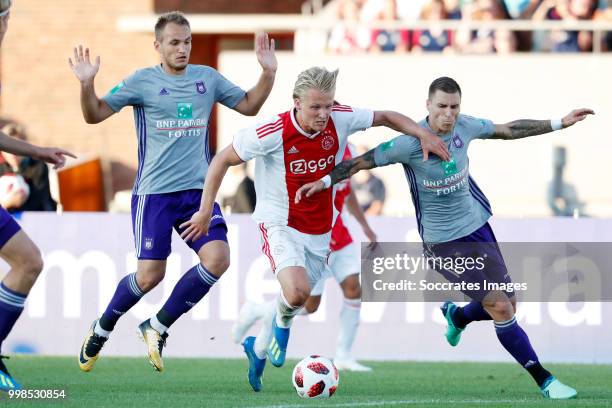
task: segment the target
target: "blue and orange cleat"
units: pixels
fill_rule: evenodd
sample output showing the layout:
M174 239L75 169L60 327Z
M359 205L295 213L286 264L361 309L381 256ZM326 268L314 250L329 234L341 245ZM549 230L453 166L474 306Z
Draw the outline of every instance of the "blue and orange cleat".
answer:
M457 307L453 302L447 301L440 308L447 322L447 329L445 334L447 341L450 345L454 347L459 343L462 333L464 329L460 329L456 327L453 321L452 316Z
M265 366L266 362L266 358L262 359L258 358L254 350L255 336L248 336L243 343L244 352L247 356L249 362L248 379L249 383L254 391L257 392L261 391L262 387L262 379Z
M21 390L22 386L11 376L3 362L2 359L7 359L10 357L0 355L0 391L7 392L13 390Z
M267 351L268 357L273 365L277 367L281 367L285 363L286 353L290 332L290 328L279 328L276 323L276 318L273 321L273 336Z

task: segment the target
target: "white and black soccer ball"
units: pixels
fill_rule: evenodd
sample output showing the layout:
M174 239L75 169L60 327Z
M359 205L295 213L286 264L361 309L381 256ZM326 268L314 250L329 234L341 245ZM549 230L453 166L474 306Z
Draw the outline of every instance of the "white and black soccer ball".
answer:
M337 389L339 382L339 374L337 369L330 359L316 355L312 355L303 359L295 366L292 376L292 382L299 396L303 398L328 398L332 396Z
M22 193L26 200L30 193L30 189L28 184L22 176L18 174L13 174L11 173L0 176L0 196L2 199L9 196L18 193Z

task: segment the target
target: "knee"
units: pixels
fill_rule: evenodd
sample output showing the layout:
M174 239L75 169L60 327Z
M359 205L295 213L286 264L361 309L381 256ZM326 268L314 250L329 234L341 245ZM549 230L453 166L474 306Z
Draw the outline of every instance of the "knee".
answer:
M220 254L218 255L210 256L205 259L202 264L210 273L218 277L221 277L225 271L229 268L230 264L230 258L224 254Z
M42 271L43 269L43 260L39 249L34 246L23 259L19 260L19 267L23 272L25 278L31 281L32 285L34 283Z
M483 302L483 306L488 313L496 320L510 320L514 315L514 305L508 300L504 301Z
M361 296L361 288L357 278L356 280L355 278L355 282L347 282L347 284L343 286L343 294L345 298L350 299L359 299ZM347 280L349 279L351 278L347 278Z
M303 306L306 302L310 294L310 290L307 288L295 287L283 292L286 300L289 304L289 305L294 307Z
M141 273L141 272L137 273L137 281L138 285L142 291L146 293L154 288L164 279L165 271L161 271L153 269L149 269Z

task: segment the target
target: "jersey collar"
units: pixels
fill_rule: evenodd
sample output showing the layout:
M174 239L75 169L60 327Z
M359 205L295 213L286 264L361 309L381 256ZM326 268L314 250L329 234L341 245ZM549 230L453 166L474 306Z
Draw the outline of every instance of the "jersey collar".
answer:
M303 135L310 139L314 139L320 132L318 131L312 134L308 133L302 129L298 123L296 118L295 117L295 108L294 108L290 110L290 115L292 122L292 123L297 131Z

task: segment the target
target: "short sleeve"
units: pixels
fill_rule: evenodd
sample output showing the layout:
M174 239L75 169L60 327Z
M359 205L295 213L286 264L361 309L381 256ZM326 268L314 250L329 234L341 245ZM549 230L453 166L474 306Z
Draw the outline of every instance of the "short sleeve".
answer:
M255 129L251 127L239 131L233 138L232 146L240 158L244 161L248 161L258 156L263 155L263 149Z
M410 160L414 160L414 155L421 151L420 142L416 139L409 136L401 135L389 141L382 143L375 148L374 153L374 159L377 167L381 167L392 164L399 163L409 164Z
M114 87L102 98L114 112L119 112L123 107L128 106L142 105L143 101L142 92L139 85L138 71L126 78Z
M232 109L245 97L246 93L243 89L238 86L234 84L217 71L215 69L214 73L216 81L215 82L215 97L216 101L231 109Z
M280 148L282 149L282 137L278 137L282 132L282 127L278 127L273 131L268 133L262 132L258 133L257 130L264 126L268 126L271 124L279 124L280 118L276 115L274 118L259 125L241 130L235 135L233 140L232 145L237 154L243 161L247 161L259 156L262 156L271 153Z
M373 123L374 114L373 110L356 108L343 105L335 105L332 109L334 117L334 124L338 130L340 130L347 136L367 129L371 127Z
M490 120L472 117L472 116L463 115L464 124L466 132L470 139L485 139L491 137L495 131L495 127L494 123Z

